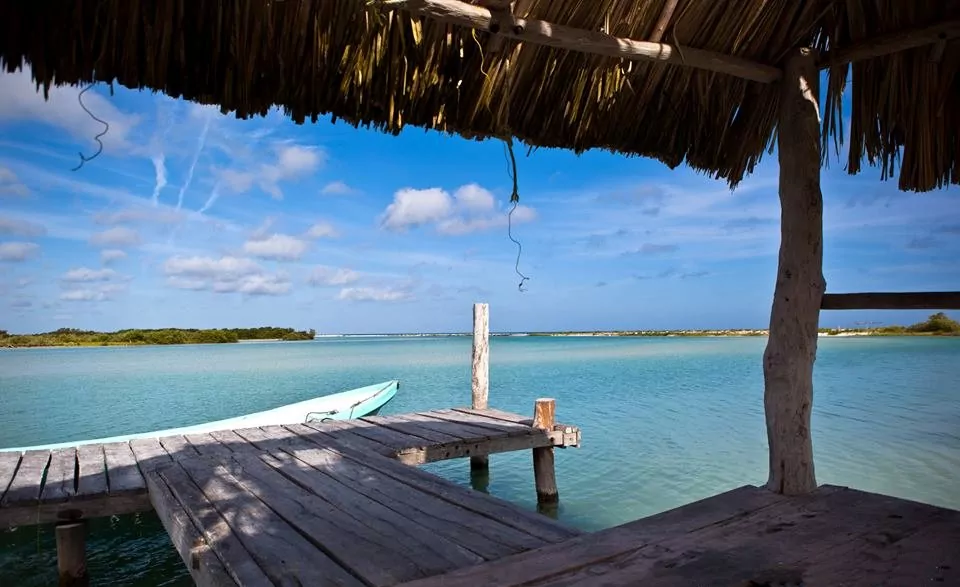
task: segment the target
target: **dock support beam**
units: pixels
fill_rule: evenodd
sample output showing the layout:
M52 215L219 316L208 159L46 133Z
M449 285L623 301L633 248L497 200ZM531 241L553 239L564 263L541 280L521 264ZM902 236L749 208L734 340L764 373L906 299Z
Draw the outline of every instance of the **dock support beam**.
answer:
M55 528L55 535L58 565L59 587L86 587L89 583L86 566L86 550L85 546L86 524L82 521L58 524Z
M781 237L779 264L771 315L768 341L763 360L765 389L764 402L769 448L769 473L767 489L792 496L809 493L816 489L810 422L813 396L812 376L817 347L819 315L825 284L822 272L823 231L822 226L823 205L820 184L820 130L818 70L815 51L800 48L787 62L781 88L778 125L779 191L781 206Z
M533 463L538 505L544 505L555 504L559 502L559 497L556 480L553 447L533 448ZM536 400L533 427L550 431L554 430L555 420L555 399L541 398Z
M488 409L489 375L489 308L487 303L475 303L473 309L473 335L472 358L472 409ZM472 456L470 460L472 472L485 472L489 466L489 459L487 455L478 456Z

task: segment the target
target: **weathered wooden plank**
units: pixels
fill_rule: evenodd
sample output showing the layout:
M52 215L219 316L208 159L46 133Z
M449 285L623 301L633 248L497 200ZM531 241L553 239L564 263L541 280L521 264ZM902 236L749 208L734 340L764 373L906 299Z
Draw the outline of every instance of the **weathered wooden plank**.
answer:
M110 494L132 491L143 491L146 487L144 479L137 465L136 459L129 444L125 442L103 444L107 475L107 480Z
M471 415L475 415L515 424L519 424L525 426L532 426L534 420L530 417L494 408L476 409L459 407L450 409L453 411Z
M233 452L240 452L258 450L252 445L246 439L239 435L233 430L211 431L211 435L215 438L222 444L226 446Z
M399 432L360 420L350 420L342 422L346 425L343 430L373 440L397 450L423 447L431 445L431 442L423 438L416 436Z
M415 555L403 541L395 528L383 522L377 530L371 529L349 513L319 494L309 490L325 476L314 470L313 475L321 479L308 479L303 485L290 479L298 473L267 455L238 454L234 456L235 466L226 465L228 469L245 489L258 497L289 524L297 529L341 565L373 586L384 586L426 575ZM324 487L337 491L336 483L331 480Z
M251 428L247 428L234 430L235 433L258 450L270 450L275 446L276 440L266 433L261 429L256 426Z
M75 470L77 465L76 460L76 448L67 448L52 451L40 500L44 502L64 502L75 494L74 483Z
M805 585L960 585L960 511L941 510L933 515L930 521L909 531L899 532L884 528L861 536L841 546L824 551L797 564L803 567Z
M447 501L425 493L398 480L325 449L292 449L287 452L310 466L326 472L350 489L407 516L431 533L444 537L467 548L487 560L493 560L514 553L545 545L546 541Z
M595 533L588 534L515 555L493 562L452 572L443 576L412 582L403 587L470 587L487 583L493 577L501 578L503 587L529 584L539 579L556 576L571 570L586 569L608 559L637 551L652 542L672 536L681 536L697 528L714 524L778 503L781 498L762 489L747 486L648 518ZM692 505L692 510L684 510Z
M159 442L173 460L179 460L185 458L190 458L194 457L198 454L195 448L181 435L176 435L159 438Z
M138 466L143 474L153 470L159 467L169 465L173 460L160 443L158 438L140 438L131 440L129 444L137 461Z
M264 503L243 488L242 484L222 466L211 467L205 458L180 459L179 464L230 526L232 530L271 580L279 584L297 584L337 585L360 587L363 583L351 575L323 552L305 538Z
M106 494L108 490L105 459L102 444L88 444L77 447L78 472L77 479L77 496L87 497Z
M417 448L405 449L398 452L396 456L397 460L408 465L417 465L435 461L479 455L483 455L553 446L553 440L550 436L540 434L536 435L510 436L501 436L476 442L467 441Z
M344 423L339 421L329 421L321 423L305 423L301 425L328 436L343 445L362 452L371 452L375 454L394 456L397 450L391 447L365 437L357 435L351 432L349 426L343 426Z
M50 459L50 451L44 450L30 450L23 454L18 468L3 498L3 505L31 505L38 503L42 488L42 479Z
M156 513L175 548L180 555L196 585L200 587L237 587L237 582L232 579L212 548L206 541L161 477L154 472L157 467L153 467L144 477L149 490L150 500Z
M394 478L423 492L440 498L528 533L550 542L559 542L581 534L576 530L564 526L544 516L521 509L513 505L478 492L467 491L461 486L416 468L408 466L391 459L353 450L345 447L330 448L342 456Z
M463 440L476 442L495 437L499 435L498 431L471 425L465 422L456 422L437 418L431 415L429 411L415 414L404 415L403 417L412 419L424 427L436 430L454 436L456 436Z
M960 292L899 292L883 293L872 292L868 293L851 293L841 294L825 293L822 298L821 309L826 310L890 309L932 309L937 310L960 309Z
M402 416L369 416L360 419L372 424L394 430L403 434L415 436L419 437L430 443L436 443L440 444L461 441L460 437L455 436L426 427L422 426L417 422L412 420L407 419Z
M444 409L446 410L433 410L428 412L431 416L441 419L456 422L463 422L483 428L487 428L508 436L518 436L534 434L540 432L534 430L531 426L509 422L484 415L475 410L468 410L464 409L460 410Z
M210 456L214 456L223 459L231 457L231 450L219 442L219 440L208 433L204 434L190 434L183 436L201 455Z
M7 451L5 452L0 452L0 504L13 479L21 458L21 453L18 451Z
M89 518L107 517L148 511L152 509L146 490L138 492L130 492L118 495L104 493L92 496L76 497L67 501L0 506L0 528L30 526Z
M533 426L533 419L520 415L493 408L489 408L482 410L475 410L467 408L453 408L453 411L474 415L480 415L501 421L528 426ZM548 433L553 440L553 445L562 447L579 446L580 442L580 431L578 427L567 424L559 423L555 423L552 428Z
M223 563L227 571L237 584L242 586L273 587L274 584L257 563L253 554L249 551L223 515L213 505L179 465L159 468L156 472L172 493L177 503L181 505L192 523L200 530L206 543L213 548L217 556Z
M880 531L884 536L901 534L935 519L928 506L856 491L841 489L810 496L794 497L736 519L693 531L685 535L657 542L654 546L609 559L589 569L576 569L530 585L558 587L571 587L589 579L613 586L648 585L655 587L673 587L701 583L708 579L714 584L724 585L776 583L782 581L807 583L799 562L846 545L860 535Z

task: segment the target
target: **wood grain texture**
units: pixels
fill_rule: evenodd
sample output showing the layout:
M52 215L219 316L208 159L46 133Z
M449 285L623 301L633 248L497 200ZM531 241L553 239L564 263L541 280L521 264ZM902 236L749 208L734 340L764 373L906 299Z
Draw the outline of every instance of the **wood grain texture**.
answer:
M173 545L182 559L197 587L234 587L238 584L229 574L217 555L203 537L200 531L190 519L186 512L154 468L144 476L149 491L150 501Z
M535 432L529 424L522 424L504 421L489 417L475 410L464 410L442 409L429 412L433 417L454 422L463 422L477 427L489 429L495 432L512 436L515 435L529 435Z
M143 491L146 487L143 477L137 465L135 456L128 442L117 442L103 445L107 474L107 480L110 493L114 494L135 491Z
M361 418L361 420L380 426L394 430L403 434L412 435L422 438L432 443L444 444L442 443L456 442L462 440L460 437L451 435L445 432L441 432L432 428L423 426L417 421L408 419L403 416L370 416Z
M832 67L852 62L861 61L953 39L960 37L960 21L953 20L940 22L931 26L908 29L871 37L845 47L839 47L823 54L818 63L821 68Z
M767 343L763 358L764 400L769 451L769 475L767 485L770 490L792 495L808 493L816 489L810 420L813 400L813 367L817 349L820 306L826 283L822 275L823 253L823 204L820 186L820 124L818 100L819 76L814 51L803 49L788 59L780 99L778 149L780 165L779 192L781 207L781 239L778 268Z
M183 458L192 458L198 454L195 448L181 435L161 437L159 442L173 460L179 460Z
M173 461L167 452L156 438L141 438L131 440L129 444L134 455L137 460L138 466L143 474L162 466L166 466Z
M308 540L273 510L243 487L242 483L221 466L212 466L207 460L199 458L180 459L179 464L197 487L201 488L207 500L228 523L232 534L238 537L246 549L269 578L276 584L284 584L323 585L338 585L348 587L361 587L363 582L351 575Z
M66 448L52 451L40 500L51 503L65 501L75 494L75 474L77 453L75 448Z
M637 61L650 61L667 63L722 73L762 83L770 83L779 79L782 73L779 69L728 55L684 46L682 53L670 45L615 37L601 32L582 29L537 20L514 19L514 27L502 27L497 29L497 34L509 39L578 52ZM491 23L494 19L488 9L457 0L388 0L385 5L404 10L441 22L485 31L489 31Z
M60 587L83 586L89 585L86 560L86 524L82 522L72 522L57 525L55 529L55 536L59 582Z
M260 567L252 554L248 552L239 535L233 530L225 517L221 515L200 489L179 465L172 465L158 469L156 473L171 493L176 503L170 502L172 511L177 511L177 504L201 533L206 543L215 549L216 555L223 563L226 570L238 585L264 587L275 585Z
M361 510L357 517L342 508L336 498L332 501L325 499L326 495L347 493L336 482L313 470L313 475L299 475L300 471L288 461L279 461L268 455L236 454L235 464L225 465L242 486L265 503L291 526L309 539L320 552L325 552L339 565L350 570L371 585L381 587L424 575L413 556L408 556L397 548L398 530L385 521L376 531L365 525L362 515L376 515ZM322 488L319 493L312 490L317 486Z
M0 452L0 504L4 496L14 477L16 471L21 459L21 453L18 451L9 451L5 452Z
M480 409L488 407L489 385L489 306L485 303L478 303L473 305L473 333L471 371L472 408Z
M42 479L50 459L50 451L42 450L31 450L23 454L16 472L3 498L3 505L32 505L38 503L42 488Z

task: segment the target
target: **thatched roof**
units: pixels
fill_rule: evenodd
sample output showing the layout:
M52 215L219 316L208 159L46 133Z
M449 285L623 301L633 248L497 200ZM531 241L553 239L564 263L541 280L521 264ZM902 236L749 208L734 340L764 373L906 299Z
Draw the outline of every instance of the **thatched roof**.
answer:
M421 16L424 0L139 0L14 0L0 6L0 58L9 71L29 63L35 80L44 86L110 80L131 88L149 88L202 103L216 103L242 117L263 114L278 105L297 123L325 115L394 133L409 124L478 138L513 135L529 145L583 150L599 148L656 158L673 167L685 162L736 185L756 164L775 136L778 85L685 66L684 51L707 50L778 68L798 46L813 46L834 58L845 48L881 34L945 23L960 17L960 0L559 0L517 0L514 15L639 42L658 35L673 53L668 62L632 61L514 40ZM901 152L900 187L925 190L960 181L960 42L943 41L852 64L852 124L848 135L851 171L858 171L861 154L888 169ZM844 133L839 96L851 68L845 63L830 68L830 95L824 107L824 139L830 145ZM666 4L677 3L662 32L654 32Z

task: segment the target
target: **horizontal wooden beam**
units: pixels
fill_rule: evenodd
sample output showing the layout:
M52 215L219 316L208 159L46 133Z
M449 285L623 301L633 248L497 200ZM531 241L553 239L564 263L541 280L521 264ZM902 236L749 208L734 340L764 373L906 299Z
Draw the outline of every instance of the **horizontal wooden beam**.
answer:
M938 23L929 27L911 29L880 35L860 41L845 47L840 47L823 53L820 60L820 68L826 68L887 55L923 46L936 44L960 37L960 20L955 20Z
M911 293L859 293L837 294L824 294L822 299L821 308L826 310L892 309L897 310L915 309L926 310L960 309L960 292L915 292Z
M597 31L590 31L533 19L515 18L511 27L494 26L492 31L490 24L496 21L489 9L457 0L381 0L380 4L385 8L405 11L441 22L490 32L503 37L528 43L584 53L638 61L666 63L716 72L763 83L771 83L782 77L782 71L777 68L728 55L689 47L677 48L667 44L641 41L616 37Z

